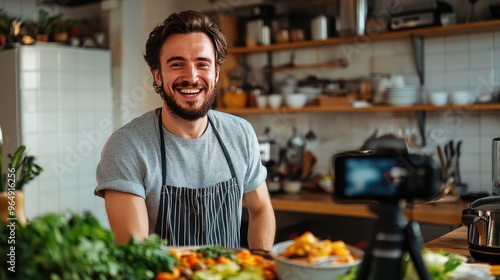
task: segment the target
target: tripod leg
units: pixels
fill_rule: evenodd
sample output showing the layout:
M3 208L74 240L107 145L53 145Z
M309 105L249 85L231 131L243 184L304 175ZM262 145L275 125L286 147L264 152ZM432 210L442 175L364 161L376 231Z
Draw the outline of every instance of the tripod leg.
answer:
M419 277L422 280L432 280L428 272L424 262L422 258L422 254L421 253L423 240L421 234L420 228L418 224L414 221L409 221L406 226L405 231L406 239L405 243L411 258Z

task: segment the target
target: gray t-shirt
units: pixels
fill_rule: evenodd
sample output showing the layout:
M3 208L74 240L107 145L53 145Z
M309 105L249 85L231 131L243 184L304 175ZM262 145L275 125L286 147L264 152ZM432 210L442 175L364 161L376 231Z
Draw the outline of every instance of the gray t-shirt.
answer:
M158 212L162 179L160 144L160 137L158 123L158 117L154 110L142 115L116 131L111 135L103 149L100 161L97 167L97 180L98 184L94 194L103 197L106 189L121 191L134 194L145 198L149 219L149 233L154 234ZM166 185L189 188L204 188L212 186L220 182L231 179L230 169L221 147L213 131L214 127L209 124L207 130L201 137L194 139L186 139L178 137L163 128L165 140L166 154ZM266 169L261 163L259 146L257 138L251 124L245 120L236 116L216 111L210 109L209 116L228 152L234 167L238 184L243 187L242 192L246 193L254 190L263 183L267 175Z

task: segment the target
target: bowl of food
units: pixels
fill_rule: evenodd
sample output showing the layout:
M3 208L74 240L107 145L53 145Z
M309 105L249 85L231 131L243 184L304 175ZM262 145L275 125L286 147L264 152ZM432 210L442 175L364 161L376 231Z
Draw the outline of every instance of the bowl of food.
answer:
M346 244L342 241L321 240L315 236L310 232L305 232L304 234L292 240L276 243L271 250L270 254L275 261L276 271L278 278L282 280L292 279L296 279L297 275L300 275L302 279L318 280L329 279L337 279L338 276L344 275L359 265L363 259L364 253L361 249Z

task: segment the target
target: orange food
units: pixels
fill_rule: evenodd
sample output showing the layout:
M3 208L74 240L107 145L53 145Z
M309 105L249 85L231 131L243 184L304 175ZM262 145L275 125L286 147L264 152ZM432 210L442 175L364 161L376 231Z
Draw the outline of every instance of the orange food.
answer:
M180 276L180 271L178 268L174 268L172 272L161 272L156 275L155 280L167 280L178 279Z
M348 246L342 241L320 240L310 232L308 231L302 235L294 239L292 244L285 249L281 256L309 263L314 263L322 258L330 256L337 256L338 258L335 262L342 263L352 262L354 259Z

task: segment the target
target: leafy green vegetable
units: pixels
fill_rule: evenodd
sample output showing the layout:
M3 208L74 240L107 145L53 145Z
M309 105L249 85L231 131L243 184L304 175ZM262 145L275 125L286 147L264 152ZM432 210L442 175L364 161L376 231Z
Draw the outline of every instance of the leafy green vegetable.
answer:
M222 247L218 246L207 246L205 247L199 248L197 251L201 253L204 257L209 258L216 259L222 256L230 259L236 262L236 258L235 254Z
M89 213L78 214L70 213L60 214L48 214L34 218L27 226L17 226L15 233L15 244L8 246L10 229L3 225L0 230L0 268L4 275L0 275L1 279L10 279L13 273L9 271L8 254L11 250L10 246L14 246L15 250L16 275L14 279L40 279L61 280L66 279L79 280L110 279L153 279L156 274L162 271L171 272L173 267L178 263L177 259L167 252L165 244L154 234L141 243L133 239L126 245L116 245L113 240L113 236L110 231L101 227L97 219Z

